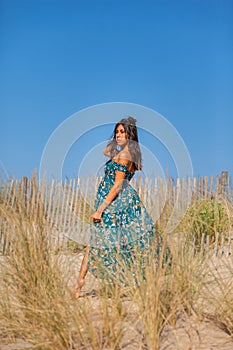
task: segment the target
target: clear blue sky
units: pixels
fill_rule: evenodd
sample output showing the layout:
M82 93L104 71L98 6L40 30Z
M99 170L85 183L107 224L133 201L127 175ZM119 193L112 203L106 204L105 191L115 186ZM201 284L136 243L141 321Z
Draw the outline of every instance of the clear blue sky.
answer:
M139 104L155 110L164 116L175 127L182 137L190 153L195 176L216 175L227 169L232 176L233 167L233 0L227 0L114 0L26 0L0 0L0 108L1 124L0 147L0 168L5 169L9 175L14 177L31 176L34 169L38 169L43 150L51 134L66 118L83 109L98 104L118 101ZM75 176L82 154L75 145L68 156L64 173L69 177ZM90 134L89 139L93 143L109 137L100 127L98 135ZM158 154L155 146L154 151L163 167L169 166L163 158L163 153L158 147ZM85 148L89 143L88 138L78 146Z

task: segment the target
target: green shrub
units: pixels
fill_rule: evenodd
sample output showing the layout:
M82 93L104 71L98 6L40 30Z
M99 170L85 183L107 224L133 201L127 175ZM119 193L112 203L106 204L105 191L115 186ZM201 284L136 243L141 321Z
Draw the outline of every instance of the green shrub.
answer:
M197 244L201 244L202 234L204 233L210 237L210 242L215 242L216 233L225 233L228 231L230 222L227 213L227 209L223 203L219 201L218 202L211 199L202 199L192 204L188 212L188 219L191 233L195 236Z

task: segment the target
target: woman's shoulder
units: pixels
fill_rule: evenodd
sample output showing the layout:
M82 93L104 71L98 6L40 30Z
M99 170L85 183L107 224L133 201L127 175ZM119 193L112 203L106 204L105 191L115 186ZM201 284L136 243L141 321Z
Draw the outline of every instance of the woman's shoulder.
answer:
M127 150L123 150L118 153L118 154L113 157L113 161L123 164L127 166L128 165L132 162L132 158L130 152Z
M132 157L129 151L127 150L122 150L112 159L113 161L122 165L126 166L129 171L134 172L136 171L134 164L132 160Z

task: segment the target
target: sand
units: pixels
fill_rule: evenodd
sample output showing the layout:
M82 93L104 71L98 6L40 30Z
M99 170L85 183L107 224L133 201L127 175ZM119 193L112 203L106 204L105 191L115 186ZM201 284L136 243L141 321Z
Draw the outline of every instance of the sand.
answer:
M215 324L208 318L203 318L201 321L193 315L191 316L180 314L177 318L177 322L173 327L169 326L165 327L161 335L159 350L233 350L233 338L223 329ZM139 320L132 318L132 322L125 324L127 331L123 337L121 343L121 349L129 350L150 349L145 347L141 349L142 337L141 332L142 326ZM230 255L228 258L215 258L211 264L211 273L227 280L232 279L233 263L233 259ZM84 302L87 297L91 303L98 311L98 306L100 301L98 293L98 286L94 277L88 274L86 279L86 283L82 291L81 296L77 303ZM82 254L69 256L65 255L60 256L61 267L69 264L71 273L71 277L69 281L70 287L74 285L76 277L78 273L82 258ZM0 336L0 350L11 350L29 349L33 346L20 339L13 343L9 344L3 344ZM131 301L126 299L122 301L125 308L129 308L132 314L134 309ZM216 293L218 293L218 285L216 285ZM102 350L111 350L109 347ZM231 270L227 268L231 265ZM99 315L99 320L101 320L101 315ZM98 318L96 321L98 323Z

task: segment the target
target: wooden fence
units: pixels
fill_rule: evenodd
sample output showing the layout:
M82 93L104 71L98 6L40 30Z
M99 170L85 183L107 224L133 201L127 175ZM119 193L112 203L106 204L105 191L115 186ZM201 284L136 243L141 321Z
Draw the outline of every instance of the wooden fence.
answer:
M38 184L35 176L31 179L24 177L19 180L14 180L10 179L2 184L0 194L2 199L12 207L20 194L21 203L25 208L25 212L30 215L33 205L34 211L43 209L44 225L49 227L52 231L58 245L70 239L84 245L88 243L91 227L90 216L93 211L96 190L100 179L91 177L68 180L61 182L52 181L48 182L44 180ZM171 237L179 226L189 207L191 202L203 199L209 199L213 200L217 203L223 200L228 201L232 209L232 189L231 184L226 173L224 171L221 176L216 178L212 177L207 177L180 179L174 180L170 178L164 179L158 178L133 180L132 185L138 192L144 204L156 223ZM206 251L211 247L214 255L228 255L232 254L232 238L233 234L231 231L222 233L214 232L215 237L212 240L207 233L203 232L201 236L200 248L203 252ZM0 240L1 250L3 253L7 251L7 237L9 237L11 228L3 216L0 219ZM194 246L196 237L192 237ZM229 219L232 220L232 212Z

